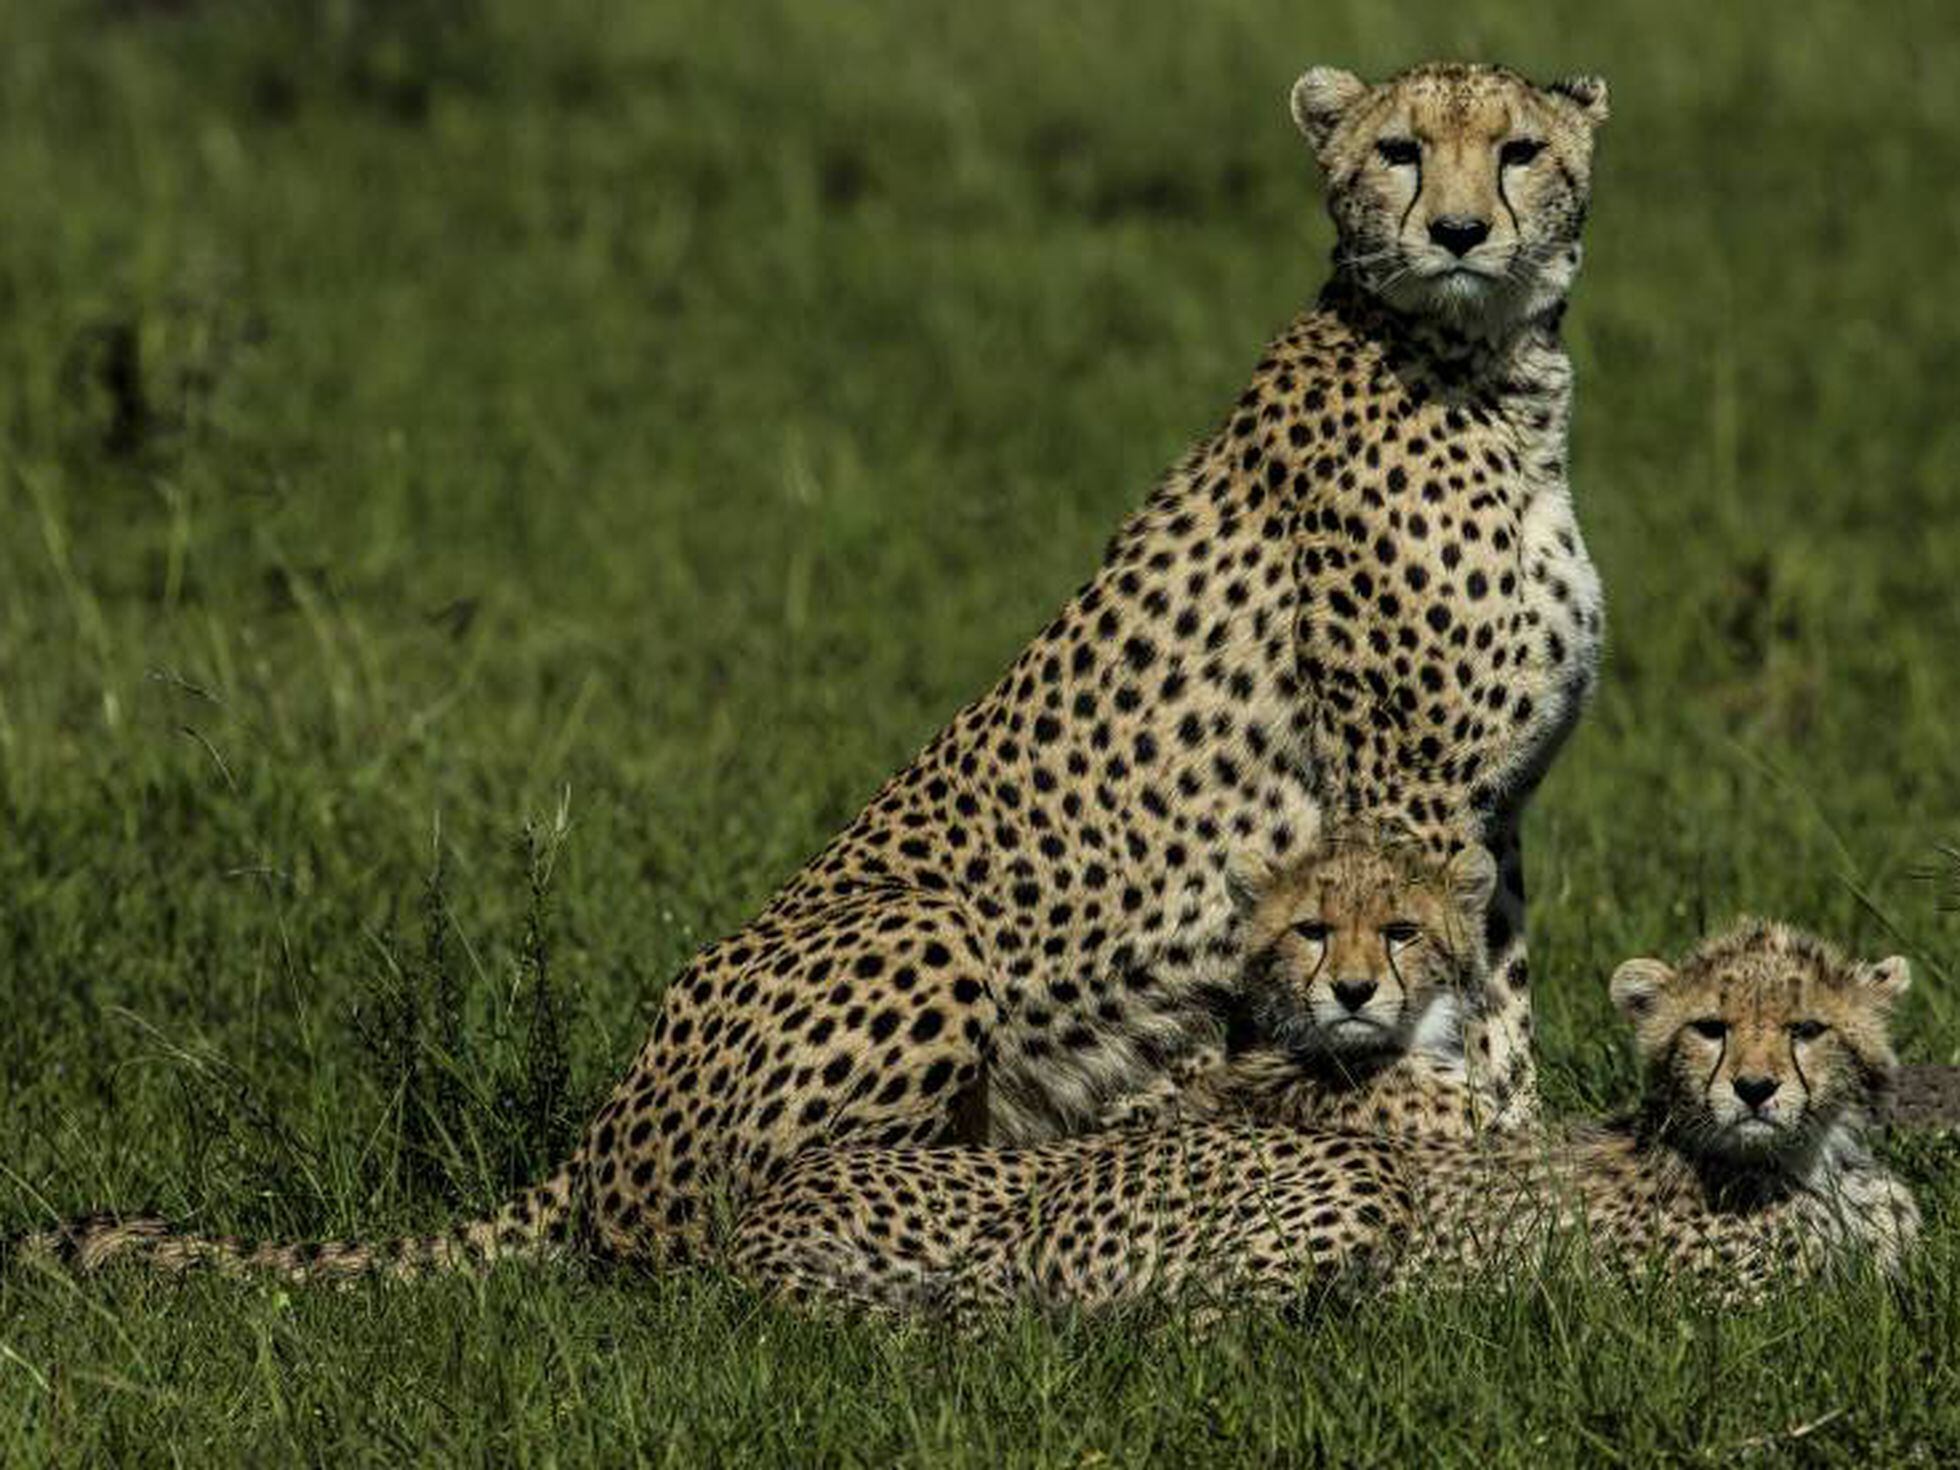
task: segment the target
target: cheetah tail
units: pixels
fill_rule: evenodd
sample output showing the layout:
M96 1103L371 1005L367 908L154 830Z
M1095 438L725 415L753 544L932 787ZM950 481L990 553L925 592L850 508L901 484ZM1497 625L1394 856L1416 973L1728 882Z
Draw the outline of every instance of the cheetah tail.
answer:
M457 1224L444 1233L376 1241L264 1242L186 1232L159 1218L98 1213L68 1220L55 1228L0 1242L0 1261L42 1264L84 1276L119 1263L170 1276L207 1268L229 1276L274 1275L295 1282L345 1281L371 1274L403 1280L440 1273L479 1271L504 1258L542 1258L558 1254L570 1243L575 1219L575 1186L582 1166L582 1153L575 1155L546 1179L517 1193L490 1216Z

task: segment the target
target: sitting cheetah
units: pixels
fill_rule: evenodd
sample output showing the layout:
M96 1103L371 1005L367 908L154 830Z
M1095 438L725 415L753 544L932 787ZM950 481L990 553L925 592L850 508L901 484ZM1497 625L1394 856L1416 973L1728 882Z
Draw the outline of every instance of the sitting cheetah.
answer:
M1611 1270L1657 1267L1693 1276L1731 1300L1761 1295L1778 1272L1812 1274L1855 1255L1896 1271L1919 1226L1912 1195L1869 1157L1860 1135L1896 1069L1886 1032L1889 1007L1909 982L1904 959L1855 966L1817 940L1758 920L1702 945L1676 971L1655 960L1628 961L1612 978L1613 1001L1631 1023L1647 1077L1641 1109L1617 1122L1536 1136L1516 1132L1459 1139L1280 1128L1239 1121L1127 1130L1020 1150L838 1149L808 1154L747 1213L729 1255L736 1270L780 1295L890 1311L937 1307L958 1311L1022 1302L1095 1308L1167 1293L1217 1302L1294 1299L1303 1287L1359 1271L1396 1284L1533 1271L1564 1240Z
M1487 961L1482 924L1497 880L1494 862L1481 846L1465 846L1440 869L1418 848L1387 831L1349 824L1325 841L1313 855L1277 877L1247 877L1246 975L1225 1004L1244 1014L1240 1027L1259 1039L1232 1055L1225 1034L1208 1038L1146 1089L1114 1104L1102 1118L1105 1128L1233 1115L1294 1126L1468 1136L1493 1107L1466 1079L1460 1026L1462 997L1482 987Z
M1230 981L1236 954L1228 870L1247 861L1283 862L1316 827L1324 797L1404 818L1439 849L1466 829L1498 853L1504 882L1489 914L1494 998L1472 1007L1471 1061L1503 1088L1511 1117L1531 1110L1518 826L1526 800L1568 733L1591 686L1603 627L1599 586L1580 539L1565 480L1571 372L1558 329L1576 270L1605 85L1583 78L1541 87L1498 67L1437 63L1373 86L1331 68L1310 70L1293 89L1293 112L1325 173L1338 237L1326 291L1269 346L1237 404L1114 535L1103 563L990 689L969 705L737 934L702 949L668 987L647 1041L565 1165L490 1217L390 1252L403 1271L571 1245L645 1261L703 1257L714 1225L815 1146L957 1140L1022 1144L1081 1131L1154 1073L1201 991ZM112 1255L122 1226L73 1234ZM335 1259L360 1270L362 1246Z

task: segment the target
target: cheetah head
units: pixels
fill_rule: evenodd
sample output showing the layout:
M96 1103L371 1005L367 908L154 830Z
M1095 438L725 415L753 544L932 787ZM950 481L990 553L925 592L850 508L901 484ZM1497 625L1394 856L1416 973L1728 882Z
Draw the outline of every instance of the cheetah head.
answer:
M1328 179L1329 208L1338 230L1336 268L1395 309L1487 335L1541 314L1563 300L1579 269L1581 229L1588 203L1594 132L1607 116L1607 88L1597 77L1575 77L1540 87L1501 67L1433 62L1371 86L1349 72L1318 66L1301 75L1292 92L1292 112Z
M1612 1001L1631 1024L1646 1074L1645 1112L1658 1128L1697 1160L1768 1173L1801 1175L1853 1133L1884 1097L1897 1066L1889 1040L1889 1013L1909 983L1909 962L1897 956L1872 964L1851 962L1824 942L1781 925L1751 919L1695 948L1676 968L1654 959L1629 959L1611 978Z
M1457 1043L1458 998L1485 966L1484 919L1496 882L1495 862L1481 845L1470 845L1442 864L1405 839L1364 829L1336 831L1305 861L1255 884L1247 905L1248 989L1256 1019L1274 1042L1304 1058L1385 1059L1414 1050L1445 1050Z

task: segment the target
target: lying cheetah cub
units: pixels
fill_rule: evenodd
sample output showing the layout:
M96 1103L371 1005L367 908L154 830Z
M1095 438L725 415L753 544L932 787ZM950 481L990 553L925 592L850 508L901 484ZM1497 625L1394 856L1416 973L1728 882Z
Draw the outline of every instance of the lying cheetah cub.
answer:
M1180 1188L1161 1168L1181 1166L1180 1143L1207 1150L1207 1175L1251 1181L1297 1156L1297 1129L1309 1128L1466 1138L1495 1095L1473 1093L1465 1071L1460 1015L1463 998L1480 995L1487 964L1483 920L1496 880L1495 862L1481 846L1467 847L1442 865L1390 828L1355 821L1319 838L1304 858L1278 873L1248 867L1235 875L1244 976L1215 1017L1216 1027L1149 1089L1120 1100L1105 1113L1105 1126L1129 1128L1136 1158L1115 1190ZM873 1308L944 1306L985 1278L970 1263L998 1232L1013 1233L1013 1212L1094 1166L1105 1150L1080 1141L1017 1151L970 1149L839 1151L793 1172L779 1213L766 1202L745 1215L729 1257L737 1270L799 1298L839 1296ZM1300 1244L1330 1258L1365 1249L1386 1218L1362 1181L1350 1178L1347 1201L1314 1210ZM838 1206L815 1230L805 1230L798 1188ZM1195 1220L1169 1229L1170 1248L1193 1247L1214 1221ZM1229 1055L1225 1036L1232 1019L1245 1021L1261 1043ZM1283 1260L1290 1243L1262 1237L1244 1247L1264 1260ZM1119 1241L1112 1232L1096 1243L1112 1255ZM1357 1156L1349 1170L1365 1173L1371 1165Z
M1635 959L1615 973L1611 993L1632 1027L1647 1079L1642 1105L1626 1118L1532 1138L1507 1133L1454 1140L1265 1126L1241 1120L1186 1123L1161 1131L1131 1129L1019 1150L842 1148L809 1154L744 1215L727 1258L736 1270L777 1295L890 1311L936 1307L962 1312L1022 1303L1098 1308L1150 1296L1195 1296L1206 1302L1286 1301L1338 1272L1362 1272L1386 1283L1533 1273L1561 1241L1577 1243L1595 1264L1624 1273L1656 1268L1700 1278L1730 1300L1759 1295L1779 1276L1806 1277L1853 1257L1896 1271L1919 1228L1912 1195L1870 1158L1861 1134L1896 1069L1887 1037L1889 1007L1909 982L1904 959L1854 965L1817 939L1755 920L1695 949L1677 968Z
M1464 1137L1497 1107L1494 1094L1474 1094L1466 1077L1461 1026L1463 1000L1481 994L1489 967L1483 920L1496 887L1496 862L1482 846L1467 846L1439 869L1422 849L1380 829L1349 825L1321 843L1310 857L1276 876L1251 876L1244 882L1246 973L1233 1000L1262 1042L1230 1055L1223 1035L1208 1038L1150 1089L1120 1100L1103 1114L1105 1127L1238 1115L1270 1123Z

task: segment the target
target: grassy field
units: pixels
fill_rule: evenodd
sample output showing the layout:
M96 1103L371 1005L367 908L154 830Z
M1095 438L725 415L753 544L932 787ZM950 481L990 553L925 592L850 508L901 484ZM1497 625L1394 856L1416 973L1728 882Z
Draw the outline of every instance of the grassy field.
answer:
M1573 480L1610 597L1613 645L1601 698L1546 787L1528 832L1549 1087L1561 1108L1616 1105L1633 1082L1603 991L1617 958L1680 945L1741 907L1782 914L1919 967L1902 1025L1910 1058L1960 1061L1960 889L1939 848L1960 839L1960 89L1960 17L1943 1L1564 7L1363 0L947 5L862 0L597 3L48 3L0 6L0 1233L109 1203L261 1235L423 1227L486 1201L551 1158L628 1056L683 956L741 920L1048 617L1158 473L1232 398L1264 340L1318 285L1329 235L1284 89L1312 61L1383 71L1437 53L1608 73L1614 90L1586 271L1570 321L1581 386ZM1894 1149L1928 1206L1931 1243L1905 1290L1847 1287L1737 1318L1566 1280L1483 1301L1418 1299L1193 1337L1173 1322L1017 1325L980 1340L788 1320L722 1282L504 1270L487 1281L340 1292L0 1276L0 1455L15 1463L142 1461L1075 1464L1164 1461L1950 1463L1960 1452L1960 1147L1917 1139Z

